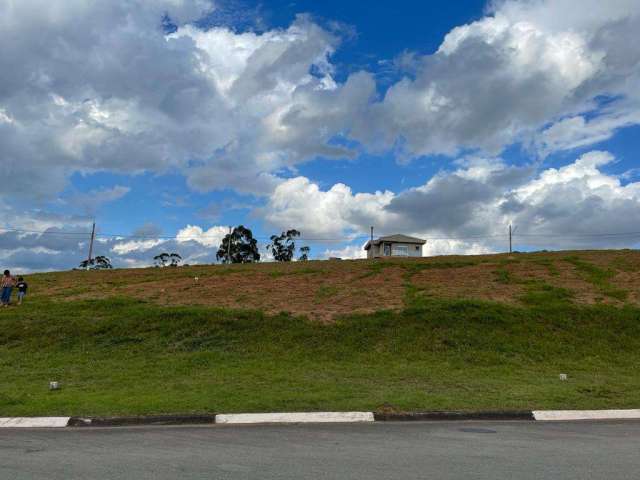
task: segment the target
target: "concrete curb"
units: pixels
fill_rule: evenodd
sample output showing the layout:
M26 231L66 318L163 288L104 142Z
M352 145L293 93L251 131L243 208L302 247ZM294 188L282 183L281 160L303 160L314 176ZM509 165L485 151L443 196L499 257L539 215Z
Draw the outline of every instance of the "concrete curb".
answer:
M224 414L216 416L216 423L225 424L292 424L307 423L351 423L374 422L375 418L373 412L317 412L301 413L276 413L254 414Z
M199 425L212 424L216 423L216 415L211 414L209 415L163 415L141 416L105 417L92 417L88 418L78 417L71 417L68 426L75 427L108 427L150 425Z
M0 417L0 428L53 428L76 427L107 427L181 425L203 425L222 424L233 425L246 424L356 423L428 421L462 421L467 420L512 421L574 421L597 420L640 420L640 409L616 410L567 410L521 411L446 411L424 412L311 412L190 415L163 415L108 417Z
M67 427L69 423L70 417L0 417L0 428L60 428Z
M627 410L569 410L547 411L533 411L533 416L536 421L569 421L592 420L636 420L640 419L640 409L629 409Z

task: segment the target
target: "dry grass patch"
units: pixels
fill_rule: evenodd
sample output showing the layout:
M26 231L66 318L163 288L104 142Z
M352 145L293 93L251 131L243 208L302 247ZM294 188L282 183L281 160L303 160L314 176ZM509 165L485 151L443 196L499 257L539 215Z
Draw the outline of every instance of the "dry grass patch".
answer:
M640 304L640 252L625 250L619 251L549 252L528 254L469 256L448 256L417 259L294 262L286 264L215 265L174 268L127 269L99 272L74 271L33 275L29 278L34 296L64 300L104 299L116 296L149 301L162 306L197 305L236 309L259 310L269 314L288 312L326 322L342 315L373 312L382 310L399 311L405 306L408 288L430 298L484 300L513 305L521 304L530 292L544 285L569 292L573 303L589 305L602 303L615 305Z

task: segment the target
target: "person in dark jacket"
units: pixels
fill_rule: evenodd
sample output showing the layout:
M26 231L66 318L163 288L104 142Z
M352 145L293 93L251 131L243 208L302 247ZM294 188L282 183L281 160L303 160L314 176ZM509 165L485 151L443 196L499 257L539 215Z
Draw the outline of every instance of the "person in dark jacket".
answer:
M26 294L27 293L28 285L26 281L24 281L24 278L20 276L18 279L18 284L17 282L16 287L18 290L17 299L18 297L18 305L21 305Z

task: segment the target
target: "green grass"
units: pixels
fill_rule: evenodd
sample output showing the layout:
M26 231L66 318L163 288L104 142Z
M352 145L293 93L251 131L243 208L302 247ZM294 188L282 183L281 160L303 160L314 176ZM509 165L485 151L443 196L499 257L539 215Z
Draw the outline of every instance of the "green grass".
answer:
M269 276L273 278L278 278L283 276L292 275L306 275L322 273L322 269L310 268L297 268L299 269L286 271L280 270L273 271L269 272Z
M533 263L542 266L546 267L550 275L557 277L560 276L560 272L555 263L553 259L549 258L538 258L533 261Z
M532 306L549 308L550 307L561 308L567 302L572 301L574 297L574 293L568 289L560 287L553 286L541 281L531 280L523 283L526 287L526 292L521 299L524 304Z
M580 272L585 280L593 285L604 295L620 301L625 301L629 295L628 291L615 287L609 281L615 276L616 272L612 269L605 269L601 268L575 256L565 257L564 260L574 265L577 271Z
M317 290L315 294L315 300L319 302L324 300L329 299L337 295L340 291L338 287L331 285L321 285Z
M416 261L415 259L404 259L400 260L377 260L367 265L367 270L357 278L361 279L380 274L387 268L400 268L404 270L404 275L405 279L409 278L418 273L424 270L460 268L477 265L480 261L461 260L437 261L425 263Z
M500 269L494 271L493 273L495 277L496 282L503 284L510 284L514 282L514 281L509 271L504 268L500 268Z
M32 298L24 307L0 310L0 415L75 415L310 410L371 410L387 404L401 410L528 408L619 408L640 406L640 309L629 307L572 305L569 292L542 284L528 284L529 303L521 307L482 302L436 300L407 283L407 306L401 313L388 312L339 318L335 323L323 324L285 315L269 316L256 312L187 307L168 308L126 299L91 301L55 302ZM52 392L47 389L49 380L61 381L62 389ZM568 373L569 381L560 382L558 373Z

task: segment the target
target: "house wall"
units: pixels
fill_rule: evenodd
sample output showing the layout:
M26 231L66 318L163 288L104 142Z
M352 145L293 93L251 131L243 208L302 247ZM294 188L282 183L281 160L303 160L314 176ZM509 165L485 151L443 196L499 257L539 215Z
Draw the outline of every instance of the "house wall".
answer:
M391 245L392 257L393 255L393 248L396 246L406 246L408 250L408 257L422 257L422 245L399 243L392 242ZM384 256L384 242L379 245L372 245L370 249L367 252L367 258L369 259L376 258ZM418 247L418 249L415 248Z
M408 251L408 256L411 257L422 257L422 245L411 244L401 243L392 243L392 256L394 247L398 246L402 246L407 247Z

